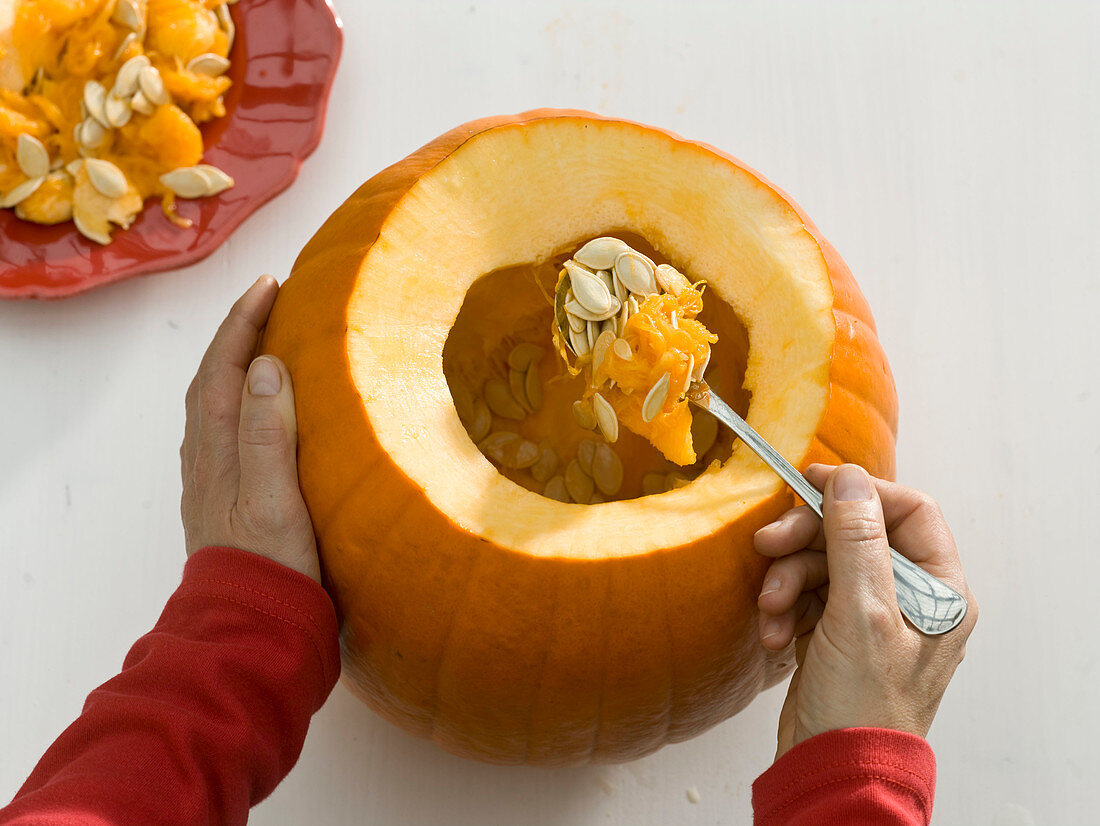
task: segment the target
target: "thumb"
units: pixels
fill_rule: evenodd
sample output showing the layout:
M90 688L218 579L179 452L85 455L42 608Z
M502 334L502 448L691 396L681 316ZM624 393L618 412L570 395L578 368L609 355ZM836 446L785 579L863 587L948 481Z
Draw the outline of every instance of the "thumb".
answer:
M289 372L283 363L275 357L266 355L254 359L249 368L243 392L238 437L240 473L239 503L246 503L256 517L271 516L276 522L287 504L299 496L296 461L297 430L293 394Z
M881 503L868 474L860 466L847 464L839 467L830 476L825 487L823 501L823 520L830 585L829 603L845 606L855 603L861 606L868 606L878 602L898 614L887 535Z

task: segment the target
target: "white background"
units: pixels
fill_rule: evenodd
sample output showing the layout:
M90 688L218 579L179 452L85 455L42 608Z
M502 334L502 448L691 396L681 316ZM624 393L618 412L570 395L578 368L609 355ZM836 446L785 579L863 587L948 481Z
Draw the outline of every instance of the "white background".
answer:
M248 221L210 259L186 270L146 277L58 303L0 303L0 800L8 801L47 745L77 713L87 691L115 673L129 644L151 626L182 570L178 459L185 388L217 324L236 296L261 272L284 276L298 250L325 217L362 181L440 133L471 118L547 105L579 107L660 125L731 151L791 193L845 257L870 301L895 372L901 404L900 478L941 499L981 606L981 621L930 735L940 765L935 824L1018 826L1096 822L1086 785L1098 775L1097 646L1091 633L1100 555L1089 518L1100 492L1097 229L1100 165L1100 5L1087 2L561 2L340 2L346 43L323 142L294 186ZM750 822L750 783L770 762L781 687L702 737L629 765L554 771L498 768L458 760L381 722L339 686L315 720L298 767L252 818L258 824L738 824Z

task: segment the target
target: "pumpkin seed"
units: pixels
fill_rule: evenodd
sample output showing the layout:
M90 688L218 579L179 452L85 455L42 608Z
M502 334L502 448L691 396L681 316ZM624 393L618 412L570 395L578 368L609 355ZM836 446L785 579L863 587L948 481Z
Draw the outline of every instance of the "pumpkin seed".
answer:
M586 334L590 351L594 348L595 342L598 338L601 331L601 327L599 322L591 321L587 323Z
M716 441L718 433L718 422L716 418L705 411L697 410L693 413L691 432L693 447L698 460L712 448Z
M625 303L630 294L628 289L617 276L612 275L613 283L613 292L615 296L621 304Z
M585 327L583 331L575 331L570 326L569 335L569 341L572 351L579 357L587 355L590 352L590 348L587 333L587 322L585 322Z
M613 298L610 291L600 278L590 271L571 261L566 261L565 266L569 273L571 286L575 301L594 315L602 318L607 316L612 304Z
M116 165L103 159L90 158L85 161L85 167L91 184L99 192L109 198L119 198L128 192L128 184L124 174Z
M580 427L586 430L594 430L597 426L597 422L591 404L584 401L578 400L573 403L572 409L574 417Z
M615 337L618 333L618 326L615 318L613 316L612 318L599 323L601 334L605 332L609 332Z
M235 182L228 174L218 168L208 164L200 164L193 167L196 173L204 180L206 187L203 195L207 197L218 194L234 186Z
M595 489L594 480L584 472L576 459L570 461L565 470L564 479L566 489L573 500L577 502L588 503Z
M508 384L511 392L517 403L523 408L525 412L531 412L531 408L525 393L525 377L524 373L513 369L509 369L508 378Z
M72 219L78 231L85 237L102 245L108 245L111 241L110 233L98 231L93 228L84 220L84 216L78 211L74 209Z
M4 196L0 200L0 208L7 208L14 207L26 198L33 194L45 180L44 175L39 177L31 178L21 183L12 189Z
M592 476L596 486L602 493L608 496L615 496L621 488L623 480L623 465L616 452L604 443L598 443L592 463Z
M142 68L139 73L138 78L139 87L144 96L151 104L160 105L168 103L170 98L159 72L156 68L150 65Z
M565 481L561 475L552 477L547 483L543 491L543 496L564 503L569 503L571 500Z
M700 362L696 364L692 372L692 379L695 381L702 381L705 371L709 365L711 354L710 348L708 347L705 358Z
M618 300L613 297L609 296L610 303L609 308L606 312L600 313L596 313L589 310L575 299L566 302L564 308L567 313L571 314L587 321L602 321L618 313L620 306Z
M566 317L570 330L578 333L587 331L587 321L579 317L567 312Z
M656 267L655 276L657 283L665 292L677 297L686 289L690 289L691 285L687 278L672 266L668 264L663 264Z
M642 488L643 496L660 494L666 491L666 481L665 474L661 473L646 473L642 479Z
M654 264L649 258L633 250L629 250L620 254L615 260L614 273L627 289L636 294L647 295L657 293L657 287L654 277Z
M685 396L690 388L695 364L694 354L689 354L688 364L684 379L682 391L678 396Z
M85 83L82 101L88 115L105 128L111 128L105 112L105 106L107 91L103 85L94 80L90 80Z
M65 165L65 169L71 176L75 177L84 162L83 157L72 161Z
M610 331L604 330L598 336L592 350L592 374L595 375L604 361L608 350L616 339L614 333Z
M491 412L504 418L519 420L525 418L526 412L513 396L509 383L497 378L492 378L487 381L484 387L484 398Z
M629 296L628 302L629 310L631 315L636 314L640 311L640 306L635 296Z
M17 163L23 173L29 178L38 178L46 176L50 169L50 160L48 151L38 139L29 133L23 133L18 136L17 147Z
M681 474L675 472L671 472L665 476L665 490L671 490L678 489L690 484L690 480L685 477Z
M143 30L145 25L138 0L119 0L114 9L111 16L111 20L135 32Z
M235 38L235 26L229 12L228 3L217 6L215 9L216 19L227 36L227 48L231 48Z
M113 94L120 98L130 98L138 91L139 75L144 68L151 65L148 57L144 55L137 55L127 60L120 68L116 76L113 90Z
M631 249L626 243L614 237L601 237L592 240L583 245L573 256L574 260L594 270L604 270L612 267L618 255Z
M594 393L593 398L593 410L600 430L606 440L613 443L617 440L619 429L617 415L611 404L599 393Z
M545 352L544 348L529 342L523 342L512 348L507 359L509 366L513 369L521 371L526 371L530 364L541 360Z
M104 109L108 122L112 127L120 128L128 122L131 116L131 106L128 98L120 98L111 93L105 99L105 104Z
M122 41L116 50L114 57L116 60L120 58L138 38L138 36L136 32L131 31Z
M590 476L592 475L592 465L595 455L596 446L601 443L592 439L585 439L578 444L577 453L577 461L584 473Z
M89 117L77 125L76 141L84 149L95 149L102 145L107 135L107 129L97 120L92 117Z
M613 275L609 270L604 269L602 270L596 270L595 275L601 280L608 291L609 295L615 295L615 286L616 280Z
M628 341L622 338L617 338L612 345L615 355L620 359L627 362L633 358L633 352Z
M541 409L542 403L542 386L539 371L539 363L536 359L528 367L525 373L524 388L528 404L532 411L537 411Z
M147 116L153 114L155 108L148 100L140 90L131 97L131 110Z
M492 422L492 415L485 400L479 397L474 399L472 416L468 425L468 431L471 438L475 443L484 439L490 433Z
M598 492L594 492L588 503L590 505L602 504L608 501Z
M647 394L642 407L642 420L648 423L658 414L663 406L668 394L670 385L670 373L666 371L654 384Z
M160 182L181 198L197 198L204 197L207 192L207 182L204 176L193 167L182 167L160 175Z
M558 454L551 444L547 441L543 441L539 443L539 456L535 463L530 468L532 475L536 481L545 483L553 476L558 466L559 460Z
M537 460L539 452L538 446L518 434L507 431L499 431L491 433L477 445L484 454L501 466L511 469L523 469L532 466Z
M216 77L225 73L230 68L230 61L226 58L213 53L205 53L192 58L186 65L187 70L198 74Z

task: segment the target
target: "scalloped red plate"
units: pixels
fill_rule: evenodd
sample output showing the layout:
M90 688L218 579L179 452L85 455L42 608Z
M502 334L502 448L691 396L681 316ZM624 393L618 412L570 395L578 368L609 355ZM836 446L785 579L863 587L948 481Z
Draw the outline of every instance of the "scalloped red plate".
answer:
M61 298L138 275L182 267L202 259L216 249L247 216L294 182L303 160L315 149L321 137L327 100L342 48L341 23L327 0L241 0L230 9L236 26L236 39L230 55L232 86L226 96L226 116L203 126L204 160L230 173L236 186L213 198L177 201L179 214L194 221L186 230L169 223L154 198L130 228L116 231L111 245L101 246L82 237L71 222L49 227L19 220L11 210L0 210L0 298Z

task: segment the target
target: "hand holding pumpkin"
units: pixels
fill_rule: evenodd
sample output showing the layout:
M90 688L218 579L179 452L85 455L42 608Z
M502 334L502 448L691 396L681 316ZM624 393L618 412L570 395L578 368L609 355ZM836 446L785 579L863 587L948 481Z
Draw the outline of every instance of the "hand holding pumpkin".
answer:
M236 302L215 336L186 395L186 428L181 450L183 489L181 508L188 555L205 546L226 546L256 553L321 581L313 527L298 485L295 453L297 438L295 410L290 376L283 362L272 356L251 359L278 290L277 282L267 275L261 278Z
M937 504L924 493L870 477L858 466L831 467L813 464L805 475L818 487L824 486L824 524L806 507L795 508L755 535L757 551L775 559L767 572L760 598L762 645L778 651L795 639L797 664L780 717L777 758L798 743L824 731L863 726L884 727L926 736L947 684L964 655L966 642L977 620L977 606L965 580L956 546ZM888 548L891 541L897 550L968 597L969 610L960 627L940 637L924 637L905 621L897 606Z

